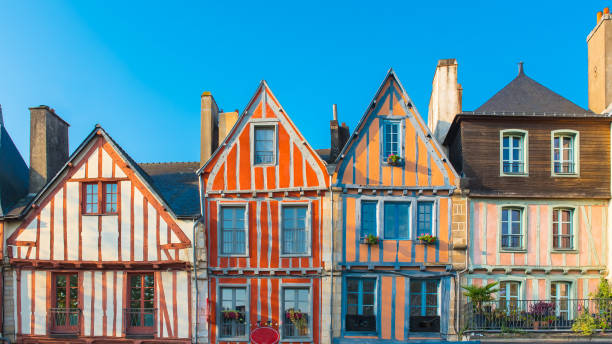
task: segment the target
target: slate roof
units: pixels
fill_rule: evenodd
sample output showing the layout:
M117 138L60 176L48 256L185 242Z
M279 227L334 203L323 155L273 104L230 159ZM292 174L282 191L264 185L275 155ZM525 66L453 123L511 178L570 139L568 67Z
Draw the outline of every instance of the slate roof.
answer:
M168 163L139 163L138 166L146 173L144 173L150 180L150 182L173 210L177 217L197 217L200 213L199 186L196 171L200 166L199 162L170 162Z
M29 169L5 128L3 122L2 113L0 107L0 217L7 215L17 202L27 194L29 182Z
M580 107L569 100L563 97L529 77L525 74L521 64L518 76L482 105L474 111L475 113L512 112L541 113L557 113L574 114L591 112Z

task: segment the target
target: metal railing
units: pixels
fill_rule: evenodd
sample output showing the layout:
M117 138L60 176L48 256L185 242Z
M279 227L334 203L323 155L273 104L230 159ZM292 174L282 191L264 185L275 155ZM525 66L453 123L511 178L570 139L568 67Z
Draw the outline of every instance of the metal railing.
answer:
M128 308L124 309L126 332L130 334L133 333L139 334L140 333L153 333L155 329L156 318L157 308Z
M554 173L559 174L573 174L575 173L574 164L573 162L554 162Z
M77 308L51 308L47 311L51 321L51 331L54 333L68 333L66 334L78 333L80 327L81 309Z
M535 300L526 300L506 299L475 303L469 303L465 305L464 316L464 324L466 329L470 331L511 331L515 330L526 331L570 331L576 319L586 313L597 319L608 324L608 328L612 328L612 299L561 299Z
M524 163L520 162L510 162L504 161L503 164L503 173L508 174L523 174L524 172Z

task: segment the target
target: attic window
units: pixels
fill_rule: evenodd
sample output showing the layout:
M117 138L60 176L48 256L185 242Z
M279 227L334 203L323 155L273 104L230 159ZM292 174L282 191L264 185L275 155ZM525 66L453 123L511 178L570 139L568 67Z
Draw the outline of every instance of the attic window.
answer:
M276 161L276 144L275 131L276 131L274 126L256 126L254 132L255 130L254 149L254 161L255 165L274 165Z
M83 214L95 215L108 214L118 214L118 186L116 182L105 182L97 181L99 182L83 183L82 186L82 208Z

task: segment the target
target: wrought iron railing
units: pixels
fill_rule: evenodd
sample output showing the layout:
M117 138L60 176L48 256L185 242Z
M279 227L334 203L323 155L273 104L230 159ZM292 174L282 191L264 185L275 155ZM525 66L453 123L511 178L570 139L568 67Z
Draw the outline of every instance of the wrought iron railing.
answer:
M612 299L560 299L536 300L526 300L506 299L466 304L464 312L465 316L464 321L465 328L470 331L510 331L514 330L529 331L570 331L577 318L581 315L587 314L598 320L608 324L607 328L612 328Z
M157 308L129 308L124 310L125 318L126 332L131 334L133 333L137 334L144 333L153 333L155 329L156 318Z
M47 311L51 321L51 331L55 333L78 333L80 327L81 309L75 308L51 308Z

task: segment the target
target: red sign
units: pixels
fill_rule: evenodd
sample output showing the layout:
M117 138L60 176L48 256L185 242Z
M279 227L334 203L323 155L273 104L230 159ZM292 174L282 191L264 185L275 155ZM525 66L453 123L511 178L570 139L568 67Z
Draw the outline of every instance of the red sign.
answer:
M257 327L251 331L250 337L252 344L276 344L279 342L280 338L279 332L275 329L271 327Z

